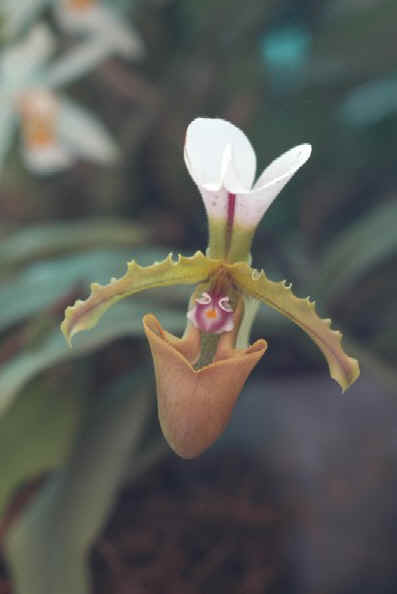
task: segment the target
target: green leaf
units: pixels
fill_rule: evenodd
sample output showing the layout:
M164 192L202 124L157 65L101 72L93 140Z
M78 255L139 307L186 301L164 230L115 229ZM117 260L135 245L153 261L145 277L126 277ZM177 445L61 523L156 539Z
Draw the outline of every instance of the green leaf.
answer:
M333 242L328 248L319 266L318 286L323 288L325 295L332 297L354 285L358 278L381 260L397 250L397 202L393 200L378 206L336 237Z
M1 174L6 156L11 144L12 138L16 124L16 117L14 107L9 97L0 94L0 174Z
M61 326L62 331L66 339L70 344L72 336L80 331L89 329L95 326L104 313L114 304L126 297L147 289L180 284L196 284L204 280L220 266L220 260L208 260L201 252L196 252L191 258L179 256L177 261L172 260L172 253L161 262L147 267L140 266L134 261L129 262L126 274L121 279L112 279L109 284L104 286L97 283L91 284L91 294L85 301L79 300L72 306L68 307L65 312L65 318Z
M54 378L51 374L38 378L27 386L24 391L8 410L7 414L0 419L0 466L1 470L0 493L0 514L2 514L11 494L15 488L25 480L32 479L64 462L70 450L72 440L76 433L82 416L87 406L86 374L82 373L81 365L78 373L74 373L68 380L67 384L54 383ZM54 385L57 389L54 396Z
M107 251L94 251L88 254L65 257L33 264L15 277L9 278L1 284L0 299L0 329L1 329L49 306L66 295L77 286L81 285L88 288L89 281L93 277L105 282L114 270L121 269L120 262L124 262L130 253L126 250ZM137 249L143 261L151 262L156 257L164 253L157 250L149 250Z
M121 383L115 391L108 393L82 426L70 456L64 467L56 472L7 533L5 545L7 559L18 594L90 594L90 581L87 559L90 549L105 521L129 467L133 464L153 402L140 380L141 371L132 387L130 381Z
M44 342L38 347L29 351L25 351L1 369L0 374L0 417L13 402L20 389L32 378L41 371L67 359L75 358L93 351L118 337L132 335L143 335L143 330L140 316L151 308L147 304L137 301L130 304L121 304L106 316L105 320L95 332L82 335L77 341L73 349L68 349L62 336L58 329L52 332ZM171 331L181 331L186 323L185 313L178 313L167 309L155 308L161 318Z
M263 270L259 272L244 263L237 263L226 267L236 284L246 293L278 311L303 329L322 351L328 363L331 377L339 383L343 391L349 387L359 376L359 368L358 361L346 355L342 348L341 343L342 334L330 328L331 319L320 319L315 310L315 303L308 298L304 299L295 297L285 281L277 282L270 281L266 276Z
M134 222L126 222L125 219L103 217L99 218L69 222L56 221L50 224L31 226L13 233L0 241L0 267L7 268L19 266L40 258L43 259L60 255L64 256L69 252L75 252L90 249L107 247L112 248L134 246L147 242L151 237L152 233L148 228Z

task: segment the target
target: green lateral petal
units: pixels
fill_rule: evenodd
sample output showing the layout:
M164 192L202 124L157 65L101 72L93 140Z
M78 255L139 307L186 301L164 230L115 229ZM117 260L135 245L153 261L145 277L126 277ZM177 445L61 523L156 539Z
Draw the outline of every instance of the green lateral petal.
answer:
M360 372L358 361L348 356L343 350L341 343L342 336L341 332L331 329L331 319L320 319L315 310L315 302L307 298L298 298L293 294L289 285L285 281L275 282L269 280L263 270L259 271L251 268L246 263L237 263L228 267L229 271L235 282L247 294L259 300L278 311L303 329L317 345L323 353L327 360L331 377L336 380L344 392L358 377Z
M195 284L203 281L219 267L220 261L207 259L200 250L191 257L178 256L178 260L174 261L171 253L162 261L147 267L143 267L132 261L127 264L127 273L119 279L112 279L108 285L102 285L95 283L91 283L91 295L85 300L77 300L73 306L67 307L64 320L61 325L61 329L69 345L73 335L83 330L88 330L95 326L106 310L123 298L141 291L153 288L181 284Z

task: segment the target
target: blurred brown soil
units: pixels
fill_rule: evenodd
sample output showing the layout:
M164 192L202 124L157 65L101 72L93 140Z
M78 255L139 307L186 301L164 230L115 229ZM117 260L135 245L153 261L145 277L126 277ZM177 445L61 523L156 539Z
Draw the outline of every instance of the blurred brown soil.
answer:
M243 457L239 454L230 453L214 459L185 462L172 457L152 469L137 485L124 489L107 527L96 546L92 556L94 579L94 594L216 594L226 592L230 594L273 594L280 592L291 592L290 571L284 552L283 535L286 514L272 491L273 482L258 466L255 460ZM0 580L0 594L12 594L8 580Z
M289 580L289 568L283 552L283 529L285 514L275 500L269 480L254 461L231 453L209 462L196 461L186 462L172 458L152 470L138 486L124 491L107 530L97 546L94 555L95 579L95 594L220 594L259 594L291 591L287 584Z

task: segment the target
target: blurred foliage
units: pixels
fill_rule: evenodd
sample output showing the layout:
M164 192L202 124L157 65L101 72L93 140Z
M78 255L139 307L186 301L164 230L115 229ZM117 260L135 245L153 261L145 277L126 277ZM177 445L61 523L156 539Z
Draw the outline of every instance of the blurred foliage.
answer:
M133 392L137 376L146 392L152 392L151 373L141 371L148 363L148 349L142 338L140 315L153 310L169 331L182 332L189 291L182 289L165 290L117 305L94 331L79 338L70 352L57 329L66 305L87 294L89 281L106 282L111 275L124 272L124 262L133 257L142 265L163 257L170 251L205 249L206 239L204 208L183 164L182 151L186 125L197 115L221 116L244 128L256 149L259 170L281 151L307 140L314 145L311 161L275 202L259 228L254 246L254 265L264 267L270 278L292 280L297 295L316 297L320 313L330 315L343 330L352 355L362 357L364 369L377 375L387 389L395 391L397 300L396 252L397 248L397 168L397 113L395 95L395 29L397 6L395 0L300 2L290 0L257 2L174 0L137 0L118 3L145 41L145 59L137 65L115 57L107 57L93 72L67 86L68 95L99 113L120 148L120 160L104 169L82 158L68 171L38 180L23 168L14 146L1 173L0 202L0 415L1 486L0 506L4 506L16 486L69 460L78 428L97 407L95 394L110 392L124 380ZM256 375L266 377L325 370L323 359L301 333L271 312L261 312L255 332L269 340L270 349ZM51 24L52 16L45 6L41 15Z

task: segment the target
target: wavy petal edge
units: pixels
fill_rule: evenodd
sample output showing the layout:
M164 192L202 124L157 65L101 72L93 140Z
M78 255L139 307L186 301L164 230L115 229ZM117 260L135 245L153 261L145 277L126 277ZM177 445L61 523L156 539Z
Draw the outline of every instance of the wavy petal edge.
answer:
M77 300L74 305L66 307L64 320L61 325L61 330L67 342L71 347L71 339L76 333L93 328L102 316L111 306L129 295L153 288L181 284L194 284L202 282L218 268L221 262L217 260L209 260L202 252L198 251L192 256L188 257L180 255L174 261L172 252L163 260L148 266L141 266L133 260L127 263L127 272L120 279L112 278L108 284L104 285L95 282L90 285L90 294L86 300Z
M320 318L316 312L315 301L308 297L304 298L297 297L292 293L291 285L284 281L276 282L269 280L264 271L254 269L245 263L237 263L227 267L234 281L238 285L250 296L275 309L288 318L305 331L321 350L327 361L331 377L339 384L343 392L354 383L359 376L360 372L358 361L345 353L342 347L342 335L340 331L331 329L331 319Z

